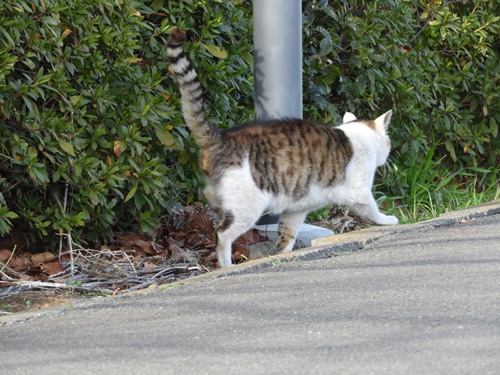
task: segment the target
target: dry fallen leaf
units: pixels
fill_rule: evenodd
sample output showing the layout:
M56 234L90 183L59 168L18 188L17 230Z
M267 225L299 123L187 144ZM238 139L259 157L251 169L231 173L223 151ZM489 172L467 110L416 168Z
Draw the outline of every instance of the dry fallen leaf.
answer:
M121 146L121 142L119 140L115 140L113 147L113 150L116 156L119 157L121 156L122 151Z
M36 281L47 282L49 281L49 278L47 274L40 272L34 276L34 280Z
M12 255L12 251L5 249L0 249L0 261L1 263L5 263L10 259Z
M34 265L36 265L49 262L57 258L55 256L53 253L49 252L42 252L44 253L33 254L31 257L31 259Z
M182 252L182 248L174 243L173 243L168 246L169 250L172 254L172 255L181 253Z
M238 264L239 263L245 260L242 255L239 251L237 251L233 253L232 256L234 263Z
M58 260L54 261L42 264L39 266L41 271L49 275L53 275L63 271L63 270Z
M199 229L204 230L208 232L213 231L213 224L209 217L206 213L202 212L202 213L195 212L190 216L189 221L187 227L188 230L194 230Z
M184 247L184 240L182 239L177 240L171 237L168 237L167 240L168 244L171 245L175 245L179 247Z
M172 67L169 65L168 68L168 72L170 76L170 77L174 77L175 74Z
M36 266L40 264L46 263L51 261L55 259L55 255L50 252L46 252L34 254L27 252L22 255L14 258L11 263L13 267L19 267L17 268Z
M128 232L127 232L118 236L117 240L118 246L122 249L131 249L133 245L137 243L137 241L142 240L142 237L136 234Z
M151 241L150 243L153 249L157 254L160 253L164 253L165 249L164 250L164 246L159 243L155 241Z
M146 241L141 239L131 246L136 250L140 250L139 249L143 250L146 254L152 255L156 255L156 252L151 244L151 241Z

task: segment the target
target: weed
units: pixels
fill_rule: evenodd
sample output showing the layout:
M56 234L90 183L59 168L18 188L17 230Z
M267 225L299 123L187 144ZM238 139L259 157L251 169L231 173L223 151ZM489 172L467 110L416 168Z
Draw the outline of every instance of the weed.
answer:
M84 284L83 283L82 281L76 281L69 279L68 282L69 285L80 287Z
M278 266L282 264L282 263L280 259L273 259L272 264L272 266Z

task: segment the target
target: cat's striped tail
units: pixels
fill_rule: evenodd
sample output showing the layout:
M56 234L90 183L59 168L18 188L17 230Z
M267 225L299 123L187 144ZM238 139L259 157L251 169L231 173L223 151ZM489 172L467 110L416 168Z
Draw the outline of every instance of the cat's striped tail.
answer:
M186 39L185 33L179 28L175 28L168 37L167 46L167 55L172 68L178 80L182 103L183 117L194 136L196 141L201 148L207 148L213 145L220 136L220 130L210 125L207 120L204 112L203 89L199 81L198 76L191 63L187 58L183 46Z

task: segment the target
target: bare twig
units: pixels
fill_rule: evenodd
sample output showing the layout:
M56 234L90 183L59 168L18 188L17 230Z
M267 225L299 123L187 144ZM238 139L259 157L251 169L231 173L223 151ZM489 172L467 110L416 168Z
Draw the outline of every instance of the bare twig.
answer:
M13 271L9 268L6 266L9 264L13 257L17 247L17 245L14 245L14 247L6 263L4 264L0 262L0 264L2 267L0 269L0 274L4 277L10 280L14 280L2 271L5 269L9 269L8 270L14 273L14 271Z
M73 243L72 239L71 234L69 231L66 235L66 233L59 233L58 235L62 238L63 236L67 238L68 245L70 250L66 253L69 253L70 257L70 273L73 277L75 271L74 264L74 260ZM59 255L59 260L61 260L61 256L64 254L60 250Z

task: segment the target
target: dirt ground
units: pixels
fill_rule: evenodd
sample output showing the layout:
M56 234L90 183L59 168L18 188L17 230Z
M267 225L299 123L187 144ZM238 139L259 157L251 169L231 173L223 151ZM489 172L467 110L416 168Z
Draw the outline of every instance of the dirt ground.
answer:
M8 314L30 310L35 310L43 308L68 304L75 301L91 297L78 292L63 290L36 290L32 291L27 291L17 294L0 297L0 316Z

